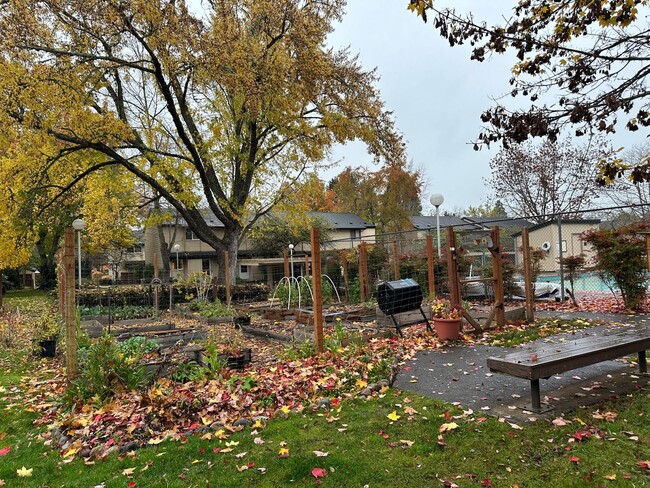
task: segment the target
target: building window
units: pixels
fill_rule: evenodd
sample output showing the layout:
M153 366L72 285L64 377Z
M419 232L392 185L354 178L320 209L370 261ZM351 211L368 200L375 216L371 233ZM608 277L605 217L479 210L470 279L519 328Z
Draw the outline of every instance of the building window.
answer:
M142 253L142 246L136 245L135 246L126 248L125 251L127 253L131 253L135 254L138 253Z
M240 273L243 274L247 274L248 272L248 265L240 265Z
M357 239L361 239L361 230L359 229L351 229L350 232L350 238L353 240Z
M186 240L199 240L199 239L192 230L188 229L187 228L185 232Z
M175 259L174 258L171 262L171 269L178 270L182 270L183 268L183 260L178 259L178 265L177 267L177 263Z
M207 274L210 275L211 275L211 271L210 260L208 259L203 259L202 262L202 271Z

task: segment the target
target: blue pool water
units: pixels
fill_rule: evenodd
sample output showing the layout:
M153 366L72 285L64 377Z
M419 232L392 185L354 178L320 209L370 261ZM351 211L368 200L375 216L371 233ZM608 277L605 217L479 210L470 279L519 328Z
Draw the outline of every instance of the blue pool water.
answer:
M598 274L593 272L591 273L582 273L577 276L574 281L574 291L590 291L607 292L611 291L607 284L602 280ZM544 282L549 282L560 283L560 275L552 275L550 276L539 276L537 281ZM565 288L570 288L569 282L565 274ZM616 289L615 285L613 289Z

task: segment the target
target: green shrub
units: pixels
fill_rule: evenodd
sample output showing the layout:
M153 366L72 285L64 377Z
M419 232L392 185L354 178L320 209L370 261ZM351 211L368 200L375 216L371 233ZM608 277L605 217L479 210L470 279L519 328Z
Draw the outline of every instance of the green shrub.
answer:
M212 302L195 299L188 303L188 308L192 311L197 312L201 315L208 318L215 317L230 317L236 315L236 313L233 308L228 307L219 300Z
M645 240L638 232L648 226L636 224L615 229L594 230L585 233L582 237L584 241L593 246L596 252L595 262L596 268L605 282L613 283L620 291L626 308L633 310L638 309L646 296L647 268Z
M111 398L117 391L124 390L128 391L141 389L150 382L151 376L143 365L137 362L140 357L134 347L131 348L135 355L124 354L120 345L113 337L105 334L87 349L80 350L79 359L79 376L72 381L66 396L69 402L97 398L101 403Z

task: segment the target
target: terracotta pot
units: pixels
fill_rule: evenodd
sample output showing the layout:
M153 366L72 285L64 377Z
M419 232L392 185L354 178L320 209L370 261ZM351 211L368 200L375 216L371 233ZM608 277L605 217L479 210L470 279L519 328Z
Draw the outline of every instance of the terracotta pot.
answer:
M462 319L449 319L433 318L434 327L439 339L444 340L458 340L460 335Z

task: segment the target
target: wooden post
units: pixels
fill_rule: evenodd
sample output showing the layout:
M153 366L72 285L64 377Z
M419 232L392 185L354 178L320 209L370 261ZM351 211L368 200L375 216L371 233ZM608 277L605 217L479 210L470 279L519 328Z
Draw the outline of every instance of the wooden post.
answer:
M310 260L308 255L306 253L305 256L305 276L308 277L310 276Z
M2 309L3 305L3 298L2 300L3 294L3 285L2 274L3 270L1 268L0 271L0 309Z
M434 273L434 258L433 237L429 235L426 239L427 262L428 274L428 284L429 294L431 298L436 296L435 290Z
M399 281L400 277L400 266L398 254L398 248L397 241L393 241L393 253L394 275L394 279Z
M224 259L225 275L224 273L225 281L225 292L226 306L230 307L231 299L231 288L229 268L229 258L228 251L224 251Z
M64 316L66 340L65 361L66 371L68 382L77 377L77 351L76 328L75 282L75 261L74 238L74 230L71 226L64 229L64 245L63 266L62 273L65 284L65 311Z
M650 234L646 234L646 251L648 263L648 270L650 270Z
M529 231L527 227L522 230L522 245L523 265L525 289L526 311L526 320L531 324L534 320L534 296L532 278L531 258L530 254Z
M448 250L447 258L448 270L448 280L450 292L450 301L452 307L460 307L461 303L460 286L458 273L456 241L454 230L452 227L447 227L446 232L446 238Z
M290 278L289 262L289 259L287 251L285 251L287 250L283 251L284 267L284 277Z
M500 245L500 236L499 227L496 226L492 228L491 236L493 245L490 249L492 255L494 286L494 294L495 304L494 306L496 310L495 317L497 326L501 327L505 325L504 292L503 273L502 264L503 266L502 255Z
M323 353L323 304L322 287L320 243L319 229L316 227L311 228L311 253L313 277L312 282L314 297L313 305L314 319L314 338L316 351Z

